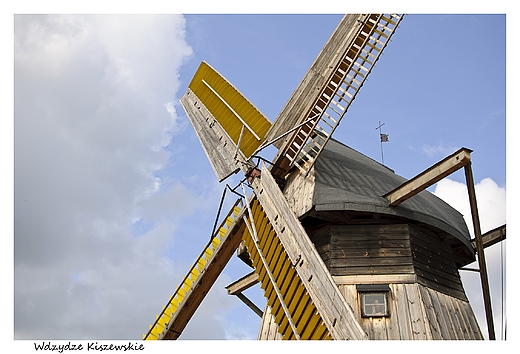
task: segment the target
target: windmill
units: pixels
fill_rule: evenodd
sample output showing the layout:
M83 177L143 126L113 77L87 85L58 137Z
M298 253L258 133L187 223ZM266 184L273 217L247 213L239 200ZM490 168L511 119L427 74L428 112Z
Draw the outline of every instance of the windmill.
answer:
M272 125L233 85L207 63L201 63L181 101L219 181L241 171L246 178L232 191L241 195L212 235L210 240L146 334L145 339L177 339L234 252L255 270L227 287L228 293L239 296L249 287L259 282L268 303L263 311L248 304L263 317L258 339L481 339L482 335L463 289L458 269L474 261L477 250L486 306L489 298L483 252L484 247L505 237L505 227L481 239L473 187L470 159L471 150L463 148L409 181L396 175L393 171L332 138L333 133L400 23L402 15L361 14L344 17ZM466 170L476 238L473 246L462 216L446 204L423 189L460 168ZM272 162L266 162L258 153L271 144L279 150Z

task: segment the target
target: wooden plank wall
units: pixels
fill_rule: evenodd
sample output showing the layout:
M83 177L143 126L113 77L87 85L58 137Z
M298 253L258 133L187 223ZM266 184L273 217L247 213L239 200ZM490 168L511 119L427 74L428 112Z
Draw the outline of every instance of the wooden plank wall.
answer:
M325 264L333 276L398 275L415 274L418 282L426 286L462 300L467 300L451 248L446 244L442 243L433 232L415 225L407 224L387 224L385 225L328 225L316 230L309 231L309 235Z
M393 225L330 225L330 262L329 268L332 275L400 274L414 274L409 235L408 224L395 224Z
M327 268L330 270L330 238L331 240L330 231L330 226L326 226L319 229L307 232L310 238Z
M370 340L482 340L483 338L474 314L469 303L434 290L420 284L390 284L389 302L390 310L390 316L381 318L361 318L358 293L355 285L338 284L341 291L363 329L367 333ZM257 339L268 340L277 340L281 338L268 307L266 307Z
M474 314L469 303L434 290L415 282L414 284L390 284L389 303L391 316L379 318L362 318L360 312L359 297L355 285L339 284L340 290L353 310L363 329L368 335L370 340L430 340L479 339L483 338Z
M296 216L299 217L312 209L313 205L313 199L315 182L314 173L314 169L312 169L306 177L304 176L297 170L288 177L283 193Z
M282 336L278 330L278 326L275 322L275 319L271 312L271 307L266 305L263 315L258 335L258 340L282 340Z
M409 225L410 233L411 246L413 257L413 262L418 281L422 284L432 288L463 300L467 300L451 248L437 239L436 235L423 228L420 228L414 225Z

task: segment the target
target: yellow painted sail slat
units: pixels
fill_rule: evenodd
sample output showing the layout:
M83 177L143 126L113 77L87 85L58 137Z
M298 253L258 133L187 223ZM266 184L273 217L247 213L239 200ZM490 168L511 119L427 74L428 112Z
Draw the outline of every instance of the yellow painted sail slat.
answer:
M249 232L244 232L243 236L247 250L255 268L255 272L259 275L259 280L268 304L271 308L271 313L281 335L286 339L296 339L292 327L280 300L279 295L286 305L292 321L296 326L300 338L311 339L317 335L322 336L323 333L328 333L328 329L320 327L323 321L317 312L316 308L297 273L260 204L256 199L251 204L251 209L258 239L258 246L263 255L265 261L278 290L276 291L259 253Z
M173 298L169 305L170 308L175 311L178 308L179 304L179 300L177 298Z
M273 255L271 261L272 271L273 275L277 280L281 272L282 268L288 263L288 258L283 250L283 246L280 244L278 244L277 247L273 253Z
M315 313L312 317L309 323L309 328L311 328L311 335L308 339L316 339L318 332L318 339L323 333L323 326L326 330L326 327L318 313Z
M174 311L171 307L167 307L164 312L164 316L167 320L171 319L172 316Z
M234 220L235 219L230 216L225 219L226 220L225 223L227 228L229 228L232 223L233 223Z
M265 257L268 264L274 276L276 277L274 273L275 271L274 267L277 259L282 251L283 247L279 242L273 241L271 243L270 241L270 246L266 253Z
M216 249L220 243L220 239L216 238L214 238L211 245L212 245L213 249Z
M307 324L310 319L315 311L316 311L315 307L312 303L312 302L309 297L308 301L304 307L301 316L296 323L296 326L298 330L298 333L302 333L302 337L304 335Z
M278 327L278 331L282 336L287 331L292 332L292 330L291 330L287 316L283 316L281 319L281 321L277 323Z
M159 331L158 333L158 328L154 328L151 333L148 339L155 340L157 340L160 333Z
M213 251L210 247L206 248L204 255L206 258L206 260L209 260L211 257L213 253Z
M196 266L191 269L190 276L193 278L191 279L196 279L198 276L200 272L199 271Z
M323 339L323 338L327 332L327 329L325 325L321 319L318 327L313 334L312 338L310 339L317 340Z
M306 321L302 330L302 339L311 340L317 325L319 322L319 317L318 319L315 315L316 310L314 308L314 312L307 315L305 321Z
M192 283L194 283L190 280L192 279L186 278L184 282L183 289L186 289L184 290L189 291L191 288Z
M280 288L282 284L280 281L280 271L276 276L273 271L273 276L275 279L276 283L278 286L278 288ZM273 289L272 288L268 288L267 290L266 288L266 296L276 296L276 293L271 294L272 291L273 293ZM278 268L279 271L282 268ZM281 291L280 293L282 294Z
M294 291L298 285L298 281L294 278L294 272L293 274L289 274L289 276L285 279L287 279L283 284L282 282L281 292L283 296L284 301L289 304L292 302L294 295ZM272 308L272 312L275 316L281 310L280 305L281 304L275 304L276 305Z
M159 333L163 331L164 330L164 326L161 322L160 320L158 323L157 321L156 327L159 332Z
M264 254L265 256L265 254L271 245L273 241L274 240L267 237L266 238L265 232L271 231L266 229L267 224L266 220L259 220L258 227L259 225L258 241L259 248L261 249Z
M201 258L198 259L197 265L197 269L198 271L202 271L204 268L207 262L206 260L201 257Z
M292 331L291 330L287 330L283 333L281 333L282 335L282 339L285 340L289 340L294 339L294 336Z
M246 127L243 133L242 140L239 147L246 157L249 157L260 145L264 140L265 136L271 125L268 119L230 83L207 63L202 61L189 86L189 87L207 108L230 137L237 145L240 135L242 126Z

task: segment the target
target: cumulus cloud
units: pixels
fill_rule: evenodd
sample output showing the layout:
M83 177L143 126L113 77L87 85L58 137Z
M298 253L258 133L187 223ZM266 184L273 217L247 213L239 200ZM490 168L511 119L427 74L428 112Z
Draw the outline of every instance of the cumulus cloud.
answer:
M171 295L171 283L181 277L167 252L172 243L178 220L196 210L198 198L179 183L163 184L156 174L167 165L172 156L165 148L183 124L173 107L179 87L178 70L192 52L184 37L185 19L179 16L44 16L16 15L15 20L15 332L15 338L80 339L110 339L139 338L160 308L155 307ZM135 233L139 220L149 226ZM178 200L188 201L180 207Z
M475 185L475 189L482 234L506 223L506 193L505 188L500 187L490 178L485 178ZM437 183L435 189L434 194L441 198L462 213L472 236L474 237L469 199L466 185L446 178Z

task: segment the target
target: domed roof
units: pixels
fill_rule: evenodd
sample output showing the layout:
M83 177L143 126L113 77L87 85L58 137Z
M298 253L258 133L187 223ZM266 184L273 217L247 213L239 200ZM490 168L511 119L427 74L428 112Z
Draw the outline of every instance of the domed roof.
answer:
M433 194L427 191L423 191L395 207L390 207L387 198L381 197L406 181L406 179L396 174L389 168L345 145L331 138L314 164L315 184L313 198L313 204L316 211L350 211L375 213L404 218L429 225L441 230L452 236L469 249L469 254L474 258L474 251L470 242L470 235L462 214Z

